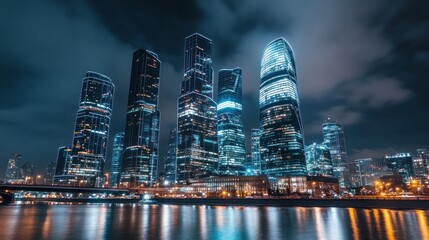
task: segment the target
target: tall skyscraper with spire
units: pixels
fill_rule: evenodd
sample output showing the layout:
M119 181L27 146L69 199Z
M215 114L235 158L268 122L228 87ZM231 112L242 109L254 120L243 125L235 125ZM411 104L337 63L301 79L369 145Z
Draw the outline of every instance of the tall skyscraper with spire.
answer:
M177 151L177 181L180 183L186 183L189 179L206 177L215 174L217 168L218 158L217 127L217 106L213 98L213 88L212 47L212 41L201 34L195 33L185 38L184 57L184 77L181 84L181 95L178 100Z
M109 77L98 73L89 71L83 79L79 108L77 112L75 128L73 138L70 161L68 164L67 174L76 177L72 180L81 186L97 186L103 183L103 174L106 157L109 129L113 104L113 98L115 86Z
M219 155L219 160L218 173L221 175L245 175L246 170L245 165L246 158L245 147L245 137L242 120L242 71L239 67L234 69L223 69L219 71L218 92L218 104L217 108L218 114L218 124L217 129L218 133Z
M282 38L278 38L267 45L264 51L261 63L260 80L260 94L259 98L260 116L260 126L262 133L260 140L261 154L263 165L263 171L266 175L275 176L307 176L304 149L303 130L299 108L299 103L295 62L293 52L289 44Z
M342 188L349 186L349 170L347 166L347 154L346 150L344 130L343 126L336 121L332 120L329 117L322 126L323 139L325 144L327 145L330 150L332 160L333 170L334 176L339 179L339 183Z
M161 62L156 54L150 51L142 49L137 49L133 55L126 120L124 140L124 150L122 160L120 179L120 186L125 187L149 186L154 184L157 180L158 150L159 146L159 128L160 114L158 107Z

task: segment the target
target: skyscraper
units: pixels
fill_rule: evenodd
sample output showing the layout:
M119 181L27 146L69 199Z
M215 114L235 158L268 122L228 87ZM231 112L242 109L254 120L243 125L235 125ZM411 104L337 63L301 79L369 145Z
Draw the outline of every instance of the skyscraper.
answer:
M256 175L261 175L262 173L261 153L260 150L260 139L262 132L259 128L256 128L251 130L251 152L252 164L253 174Z
M79 108L77 112L70 162L68 167L67 174L74 176L79 185L96 186L103 182L103 177L104 165L106 158L106 154L111 114L112 114L113 98L115 87L111 79L104 75L94 72L88 71L83 79Z
M33 163L29 161L24 162L21 167L22 176L24 179L25 183L34 183L35 181L35 168Z
M218 157L217 128L217 106L212 98L213 94L212 87L213 72L211 59L212 41L198 33L189 36L185 39L184 60L184 78L181 85L181 95L178 100L177 154L177 179L179 183L185 183L192 178L201 178L213 175L217 169Z
M109 181L110 179L110 186L113 187L117 187L119 179L120 168L121 166L122 157L124 142L124 132L121 132L114 135L113 145L112 156L111 167L110 171L111 175Z
M414 175L417 177L422 177L424 176L429 177L429 150L422 148L421 149L417 149L415 158L414 156L413 159L413 163Z
M351 185L355 187L370 185L373 186L376 181L381 179L382 175L383 176L391 175L391 172L387 168L384 159L368 158L358 159L354 160L353 165L354 165L353 170L350 174Z
M58 151L56 163L55 174L56 176L67 175L68 167L71 155L72 148L65 146L63 146L58 149Z
M165 162L165 182L167 185L170 184L174 184L176 181L176 163L177 143L177 132L176 128L172 129L171 130L169 136L168 149L167 156Z
M44 177L44 184L47 185L52 185L53 183L54 178L55 174L56 166L56 160L51 160L53 161L50 161L45 170Z
M218 94L218 104L217 108L218 114L218 120L217 124L219 152L219 161L218 172L222 175L244 175L246 171L245 166L246 155L245 150L245 137L242 120L242 71L239 67L234 69L223 69L219 71Z
M323 138L324 142L330 150L332 161L333 166L334 176L338 178L339 180L340 187L344 188L349 186L349 170L347 166L347 155L346 150L344 130L343 126L336 121L332 121L329 117L322 126Z
M261 152L261 160L263 163L263 171L266 175L275 176L307 176L304 151L303 130L299 108L296 70L293 52L289 44L282 38L278 38L267 45L264 51L261 63L260 80L260 94L259 98L260 118L260 126L262 133L260 140Z
M306 163L308 175L313 176L326 176L333 177L333 169L331 157L329 148L324 143L320 144L314 143L305 147Z
M410 153L398 153L390 155L385 155L385 160L387 168L392 171L398 173L401 177L404 183L408 181L414 176L413 165L412 157Z
M7 167L6 171L5 182L10 182L21 181L22 179L22 172L20 167L19 166L22 156L21 154L11 154L9 158Z
M153 185L157 180L157 172L159 140L159 126L160 114L158 107L161 62L156 54L150 51L142 49L139 49L134 52L133 57L130 82L124 141L124 149L122 161L120 180L120 184L126 187L145 186Z

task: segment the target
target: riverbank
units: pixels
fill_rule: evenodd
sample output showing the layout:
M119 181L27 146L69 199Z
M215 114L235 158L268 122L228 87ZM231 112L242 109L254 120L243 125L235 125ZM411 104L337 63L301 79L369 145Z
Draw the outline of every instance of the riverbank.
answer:
M159 204L190 205L203 205L238 206L267 206L290 207L328 207L351 208L373 208L396 209L401 209L405 210L410 209L416 209L429 210L429 200L400 199L402 200L394 199L279 199L275 198L265 199L220 199L198 198L155 198L152 203Z
M19 202L17 201L24 202L49 202L68 203L136 203L142 200L139 198L16 198L15 197L14 202Z

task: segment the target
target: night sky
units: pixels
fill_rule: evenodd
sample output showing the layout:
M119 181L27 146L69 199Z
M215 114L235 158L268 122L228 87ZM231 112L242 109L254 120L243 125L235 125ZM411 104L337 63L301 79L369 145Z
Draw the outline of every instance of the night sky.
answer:
M169 131L176 125L176 106L183 74L183 46L185 37L196 31L213 40L213 60L216 87L218 69L239 67L243 68L243 103L246 134L258 124L259 69L264 47L277 37L284 37L291 45L295 53L300 101L306 144L322 141L321 125L328 116L345 125L347 149L350 158L368 157L403 151L414 152L417 147L427 147L429 143L429 26L428 1L312 1L264 1L228 1L212 0L190 1L128 1L82 1L2 1L0 6L0 130L2 134L0 148L0 175L2 179L10 153L22 153L24 161L32 161L40 171L56 157L58 147L71 144L82 79L88 70L99 72L110 77L116 85L108 158L105 170L109 170L113 134L124 130L132 54L135 49L144 48L156 52L162 62L160 95L161 127L161 160L165 156Z

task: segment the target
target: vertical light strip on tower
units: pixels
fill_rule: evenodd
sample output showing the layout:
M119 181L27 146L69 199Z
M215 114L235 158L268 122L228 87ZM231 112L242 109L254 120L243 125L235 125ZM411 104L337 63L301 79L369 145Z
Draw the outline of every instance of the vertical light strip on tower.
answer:
M113 187L117 187L119 179L120 170L122 161L122 157L124 144L124 132L121 132L114 135L113 145L112 154L111 168L110 173L111 173L110 180L110 186Z

